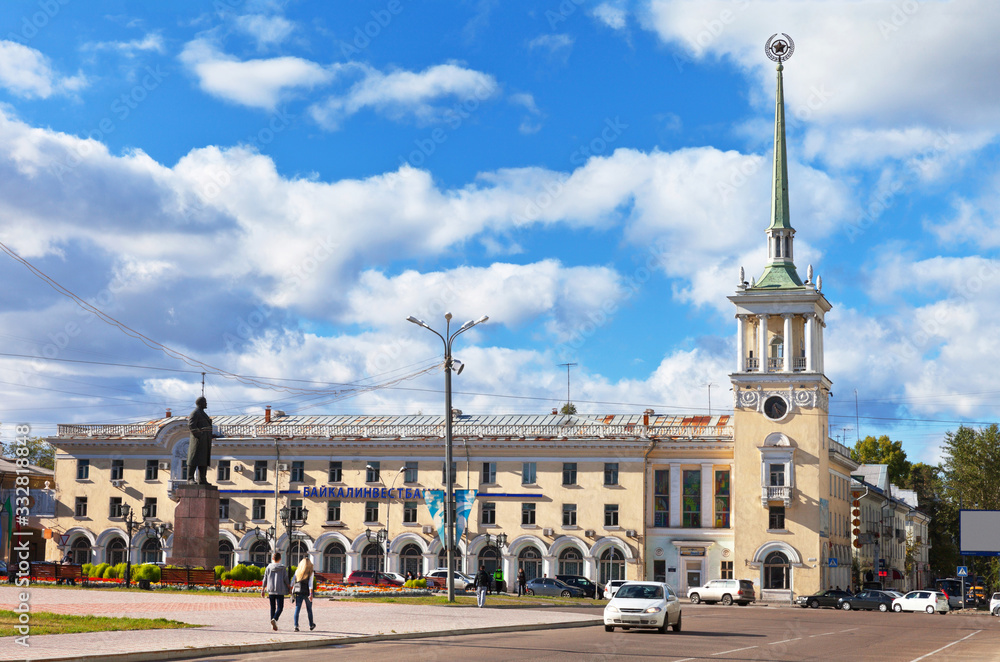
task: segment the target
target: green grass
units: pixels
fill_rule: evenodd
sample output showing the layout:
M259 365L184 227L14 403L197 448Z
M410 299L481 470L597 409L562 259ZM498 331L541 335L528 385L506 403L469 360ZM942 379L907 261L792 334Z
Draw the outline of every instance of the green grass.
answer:
M118 617L88 616L67 615L33 611L28 613L30 619L27 624L30 628L29 635L60 634L111 631L185 628L203 626L160 618L153 619ZM15 628L20 625L19 615L9 610L0 610L0 637L22 636Z

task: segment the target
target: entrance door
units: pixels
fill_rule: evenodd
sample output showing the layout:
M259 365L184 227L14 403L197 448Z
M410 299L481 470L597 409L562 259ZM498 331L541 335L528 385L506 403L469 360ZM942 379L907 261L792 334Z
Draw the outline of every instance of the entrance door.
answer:
M686 561L685 569L686 569L685 575L686 587L682 590L685 594L687 589L702 586L702 565L701 561Z

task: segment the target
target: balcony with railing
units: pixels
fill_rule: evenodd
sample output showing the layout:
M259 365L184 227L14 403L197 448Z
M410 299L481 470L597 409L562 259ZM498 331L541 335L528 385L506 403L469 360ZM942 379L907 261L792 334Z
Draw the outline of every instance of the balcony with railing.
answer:
M786 507L790 505L793 486L786 486L762 486L762 503L765 508L769 502L778 501L782 501Z
M799 357L793 359L793 371L797 372L801 372L806 370L806 361L805 357Z
M760 362L758 358L752 357L746 357L746 372L755 372L759 371L760 367Z

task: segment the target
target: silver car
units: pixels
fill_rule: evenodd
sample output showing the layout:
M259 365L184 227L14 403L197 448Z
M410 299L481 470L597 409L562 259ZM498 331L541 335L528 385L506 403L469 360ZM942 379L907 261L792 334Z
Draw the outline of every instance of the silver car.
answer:
M526 593L529 595L550 596L567 597L584 597L584 591L577 587L569 585L557 579L549 578L536 578L529 580L526 584Z

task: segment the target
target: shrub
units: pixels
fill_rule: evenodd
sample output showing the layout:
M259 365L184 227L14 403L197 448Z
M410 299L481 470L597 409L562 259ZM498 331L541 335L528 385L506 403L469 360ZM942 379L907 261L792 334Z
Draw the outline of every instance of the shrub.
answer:
M233 579L232 578L232 572L228 570L224 570L218 578L224 581Z
M82 573L83 577L89 577L93 576L94 565L90 563L86 563L82 565Z
M427 583L426 579L422 578L414 580L412 580L414 583L414 587L417 588L425 588L427 587Z
M133 569L132 577L134 581L144 580L148 580L152 582L160 582L161 572L159 566L152 564L143 564Z
M217 580L221 579L222 574L225 572L226 568L222 565L216 565L214 567L215 579Z
M91 572L90 577L99 578L103 578L105 572L110 565L107 563L102 563L91 567Z
M127 564L125 563L120 563L115 565L113 569L113 573L108 576L115 578L123 579L125 576Z

